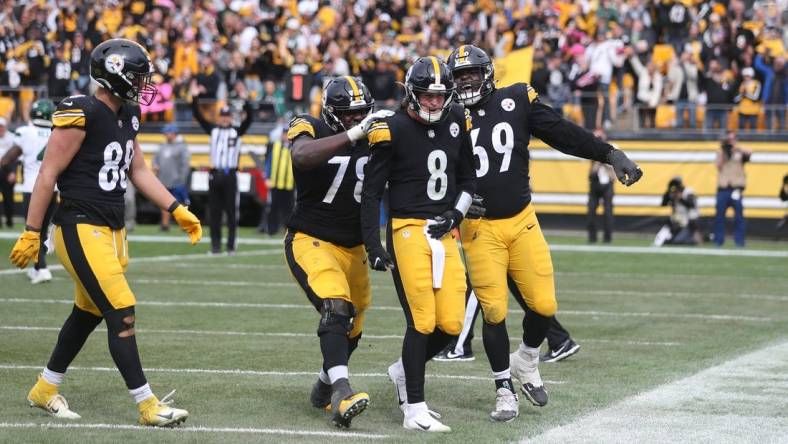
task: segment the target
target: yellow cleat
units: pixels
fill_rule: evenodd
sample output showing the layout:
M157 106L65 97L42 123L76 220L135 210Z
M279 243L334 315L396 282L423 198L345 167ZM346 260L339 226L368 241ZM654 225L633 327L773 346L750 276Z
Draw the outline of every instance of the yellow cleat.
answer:
M171 402L170 397L174 394L175 389L161 400L153 396L139 403L138 406L140 412L139 423L143 425L158 427L171 427L184 422L187 418L189 414L186 410L170 407Z
M27 399L31 407L36 407L42 409L50 415L57 418L64 419L81 419L80 415L70 410L67 402L63 396L58 393L58 387L48 382L39 374L36 384L31 389L28 394Z
M333 414L332 423L339 428L349 428L352 419L360 414L365 410L369 403L369 394L362 392L355 393L351 389L347 379L341 379L333 384L332 389L331 405Z

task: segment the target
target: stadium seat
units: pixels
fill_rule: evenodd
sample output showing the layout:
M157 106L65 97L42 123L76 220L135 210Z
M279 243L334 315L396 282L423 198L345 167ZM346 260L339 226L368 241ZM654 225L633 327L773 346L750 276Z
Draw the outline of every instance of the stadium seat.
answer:
M656 110L655 123L655 128L674 128L676 124L676 109L674 105L663 104L658 106Z

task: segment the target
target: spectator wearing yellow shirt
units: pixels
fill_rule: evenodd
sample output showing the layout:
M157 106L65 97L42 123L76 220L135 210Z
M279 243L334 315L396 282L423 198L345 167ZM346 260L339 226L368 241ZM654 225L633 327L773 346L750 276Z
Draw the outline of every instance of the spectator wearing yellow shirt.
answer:
M742 71L743 80L739 87L739 92L734 101L739 104L739 129L757 130L757 118L761 110L760 95L761 97L761 82L754 78L754 69L751 67L745 67Z

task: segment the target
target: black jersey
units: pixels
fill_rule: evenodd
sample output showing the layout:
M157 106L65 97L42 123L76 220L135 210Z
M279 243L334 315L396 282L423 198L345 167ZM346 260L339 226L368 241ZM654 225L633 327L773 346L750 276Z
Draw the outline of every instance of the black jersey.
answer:
M605 162L612 146L596 138L589 132L565 119L556 111L540 102L538 95L532 87L522 82L504 88L496 89L479 104L468 108L473 122L471 138L476 159L477 194L483 197L486 210L485 218L505 218L517 214L531 202L528 147L531 135L538 137L554 148L571 155Z
M319 167L306 171L293 167L296 190L296 205L287 225L289 229L307 234L341 246L354 247L362 244L359 212L362 184L369 151L367 141L361 140L338 152ZM291 121L287 136L290 143L298 137L323 138L337 134L325 122L310 116L298 116Z
M469 137L470 121L461 105L454 105L445 119L435 124L427 125L416 121L403 110L398 111L395 115L375 123L369 131L368 138L372 153L367 170L367 182L371 189L381 189L388 180L390 195L389 204L391 217L428 219L437 216L452 207L459 191L473 192L474 177L472 152Z
M124 103L116 114L104 103L93 96L73 96L62 100L52 118L54 128L77 128L85 130L85 138L79 150L64 171L59 175L57 182L62 201L53 219L55 224L88 223L118 229L124 227L124 196L128 182L128 172L134 153L134 142L140 127L140 111L138 106Z

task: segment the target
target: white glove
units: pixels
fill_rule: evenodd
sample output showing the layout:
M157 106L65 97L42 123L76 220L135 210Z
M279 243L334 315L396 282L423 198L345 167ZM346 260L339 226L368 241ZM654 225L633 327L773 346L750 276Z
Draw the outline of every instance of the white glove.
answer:
M367 116L357 125L348 130L347 133L348 138L353 142L355 142L366 137L370 127L375 121L393 116L395 113L389 110L379 110Z

